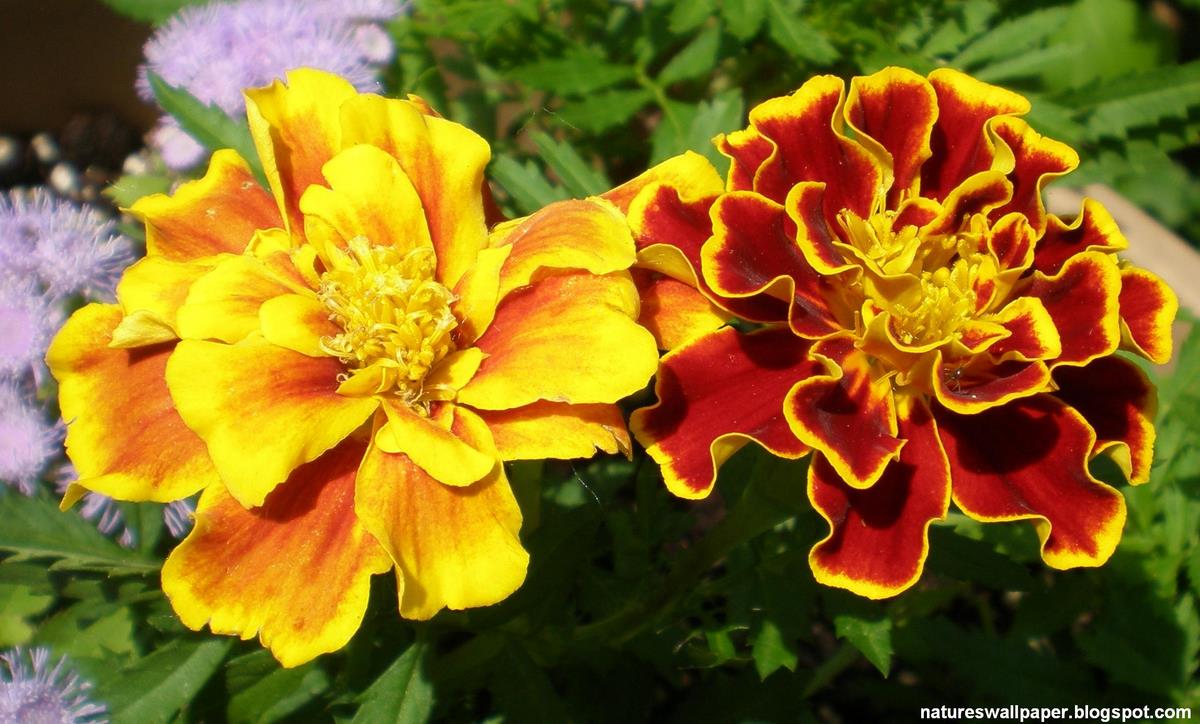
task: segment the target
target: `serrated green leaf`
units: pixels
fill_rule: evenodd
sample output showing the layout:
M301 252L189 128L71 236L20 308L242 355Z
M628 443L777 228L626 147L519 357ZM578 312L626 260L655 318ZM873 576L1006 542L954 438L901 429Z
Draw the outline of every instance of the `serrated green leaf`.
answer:
M490 170L492 179L511 196L520 214L529 214L555 201L565 199L568 195L565 190L553 187L545 178L536 165L531 160L522 164L509 156L499 156L492 162Z
M565 104L558 114L563 120L572 126L590 132L600 132L627 122L642 108L653 99L653 92L646 89L624 89L605 91L589 95L583 99Z
M57 652L79 658L102 658L115 654L131 654L134 650L134 623L130 608L93 599L80 602L52 616L41 624L33 639L37 644L50 646Z
M720 28L712 27L705 30L698 35L674 56L663 68L657 78L659 84L665 86L673 83L698 77L706 74L715 66L720 45Z
M1200 60L1177 66L1168 66L1112 83L1080 98L1083 109L1090 111L1087 123L1089 131L1096 137L1124 137L1131 128L1154 125L1165 119L1185 119L1192 110L1200 109Z
M886 677L889 673L893 651L891 638L892 628L892 620L887 617L873 619L850 613L836 615L834 620L837 636L847 640L856 648Z
M602 193L611 187L611 183L602 172L590 166L569 143L558 141L541 132L533 132L531 138L541 157L555 173L570 195L576 197L583 197Z
M951 65L962 68L970 68L996 59L1009 58L1019 55L1036 46L1063 26L1068 17L1069 8L1059 6L1040 9L1001 23L972 42L952 59Z
M353 720L357 724L370 724L376 722L414 723L427 721L432 710L434 698L433 688L425 673L425 656L428 646L424 641L417 640L360 696L360 706Z
M979 79L994 83L999 83L1019 78L1035 77L1050 70L1079 55L1084 46L1080 44L1057 44L1042 48L1028 51L1016 56L997 60L975 71L974 75Z
M56 567L75 570L103 570L111 575L132 573L145 574L157 571L161 563L135 552L122 548L102 534L75 512L61 512L53 501L42 498L30 498L12 493L0 495L0 519L5 523L0 528L0 550L11 552L18 559L56 559Z
M730 34L742 41L746 41L755 35L761 27L767 13L767 0L724 0L721 9L721 15Z
M156 100L161 107L177 121L182 129L195 140L211 152L227 148L235 150L249 165L261 185L266 185L262 166L246 123L234 120L218 107L205 104L183 89L171 85L151 71L147 76Z
M22 584L0 583L0 647L8 647L26 643L35 631L27 620L45 611L55 600L54 595L48 592L37 592L32 585Z
M118 13L137 21L159 25L184 7L205 4L211 0L101 0L109 7Z
M131 206L138 200L149 195L159 193L165 193L170 189L171 179L165 175L150 174L136 175L127 174L122 176L103 192L119 207L126 208Z
M579 48L560 58L544 60L515 68L509 72L509 77L536 89L549 91L565 95L581 95L607 88L632 79L636 75L632 67L610 63L594 53Z
M761 680L765 679L772 673L781 668L794 671L798 661L798 657L793 645L785 639L782 632L777 624L769 618L765 618L760 623L752 645L752 654L756 670Z
M276 664L270 672L259 678L251 685L241 690L229 699L227 714L229 722L236 724L269 724L281 720L310 702L329 688L329 676L317 665L310 663L297 668L283 669Z
M739 89L732 89L700 103L691 122L684 142L685 148L705 155L723 176L728 166L730 160L719 152L713 142L713 138L719 134L735 130L743 124L744 103Z
M705 21L716 13L716 5L715 0L689 0L675 3L669 17L668 26L671 32L677 35L683 35L691 32L700 27Z
M174 640L126 668L97 687L96 698L107 703L113 723L150 724L171 721L176 713L189 703L218 668L233 643L229 638L210 638L202 640Z
M838 59L839 53L825 36L800 19L799 15L783 0L765 0L767 5L768 23L768 34L789 56L810 62L819 66L830 65Z

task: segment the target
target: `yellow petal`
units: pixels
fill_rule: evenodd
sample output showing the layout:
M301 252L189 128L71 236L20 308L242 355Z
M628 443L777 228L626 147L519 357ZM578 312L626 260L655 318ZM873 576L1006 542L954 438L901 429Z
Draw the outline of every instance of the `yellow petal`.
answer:
M177 328L181 337L187 339L215 339L234 343L259 330L259 309L268 299L306 289L293 280L276 273L262 260L253 256L238 255L222 257L212 270L192 284L186 300L177 312Z
M614 404L572 405L541 401L517 409L498 411L483 411L479 413L490 429L501 457L505 460L560 459L590 458L598 450L609 454L618 453L629 455L631 448L629 434L620 408Z
M263 336L271 343L312 357L330 357L321 347L320 341L324 337L331 337L340 333L341 329L329 319L329 312L319 300L309 295L285 294L265 301L259 309L259 320Z
M457 422L461 426L469 426L478 421L471 413L449 404L442 405L432 418L423 417L400 405L386 400L382 405L388 421L375 433L375 445L385 452L404 454L436 480L447 485L462 486L476 482L489 473L498 463L496 458L471 446L452 431L453 424L460 416L466 419Z

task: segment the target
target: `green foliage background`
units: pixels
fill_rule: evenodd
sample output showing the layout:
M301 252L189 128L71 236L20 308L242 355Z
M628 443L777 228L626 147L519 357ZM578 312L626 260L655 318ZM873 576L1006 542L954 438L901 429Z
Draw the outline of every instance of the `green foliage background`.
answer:
M136 550L122 549L50 499L0 495L0 645L44 644L72 657L119 721L627 721L907 721L930 705L1200 706L1200 383L1200 334L1190 333L1169 371L1149 370L1160 386L1158 439L1151 484L1131 490L1111 465L1097 461L1096 474L1122 488L1130 507L1123 543L1105 568L1056 573L1041 565L1032 528L1021 524L982 526L955 514L931 531L931 553L922 582L896 600L872 602L814 584L805 556L825 528L804 495L805 462L783 462L747 448L724 466L714 497L699 504L673 499L646 457L511 466L533 563L525 586L503 604L411 625L398 619L393 585L380 576L362 630L344 650L293 670L282 670L259 645L185 631L158 589L157 569L168 550L156 505L124 505L140 544ZM400 52L386 79L390 92L415 93L493 142L492 178L502 206L515 216L556 199L597 193L686 148L724 165L708 139L743 125L747 108L825 71L848 77L897 63L923 72L947 64L1029 95L1034 127L1079 149L1084 165L1065 184L1108 183L1193 241L1200 237L1200 183L1195 172L1200 136L1200 61L1196 61L1200 3L1100 0L1064 2L883 0L692 0L685 2L574 0L427 0L391 27ZM245 143L244 127L159 82L159 101L215 146ZM160 22L187 0L105 0L115 8L145 22ZM166 186L166 178L124 178L111 192L122 204Z

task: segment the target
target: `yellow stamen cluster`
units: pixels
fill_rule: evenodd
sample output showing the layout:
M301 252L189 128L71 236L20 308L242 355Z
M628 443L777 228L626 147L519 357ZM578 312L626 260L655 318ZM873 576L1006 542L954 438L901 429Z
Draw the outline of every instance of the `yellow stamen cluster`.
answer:
M889 307L893 320L893 330L900 341L907 345L915 346L940 342L953 335L963 324L974 316L977 300L974 288L975 267L966 259L958 259L950 266L920 272L919 283Z
M454 349L451 333L458 324L449 307L454 300L451 291L434 279L436 260L433 248L423 246L408 250L371 245L365 237L357 237L350 241L346 250L330 249L329 269L321 276L318 297L329 311L331 320L344 330L339 334L321 339L321 347L325 352L342 360L352 373L370 369L376 376L374 393L391 392L411 406L422 401L424 379L434 365Z

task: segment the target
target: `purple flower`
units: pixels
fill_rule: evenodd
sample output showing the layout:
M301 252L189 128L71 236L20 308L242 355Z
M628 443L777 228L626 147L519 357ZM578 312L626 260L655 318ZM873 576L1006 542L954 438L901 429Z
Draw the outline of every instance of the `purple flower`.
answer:
M61 308L45 295L32 279L18 279L0 275L0 380L21 380L32 374L38 384L43 377L43 360L51 338L64 319Z
M66 658L59 658L51 668L49 650L42 647L26 650L19 647L0 654L0 722L60 723L71 724L102 721L107 707L91 700L88 695L93 685L68 668Z
M193 525L194 504L188 499L168 503L165 507L163 513L164 522L171 536L177 539L183 539L190 531Z
M32 495L38 481L49 464L61 450L62 426L50 424L42 411L28 402L32 395L24 391L23 386L10 381L0 383L0 480L26 495Z
M50 298L58 300L71 295L80 294L90 299L111 300L117 278L133 259L129 240L117 234L114 222L95 209L54 197L43 188L30 191L15 190L0 196L0 274L11 280L35 280Z
M216 2L184 8L158 30L145 47L146 62L139 71L138 90L147 101L154 101L147 73L152 70L170 85L182 87L204 103L215 104L234 118L243 115L245 107L242 93L245 88L266 85L292 68L307 66L339 74L363 92L378 88L376 76L379 67L390 59L393 49L390 38L377 24L399 15L404 5L396 0L242 0L238 2ZM159 149L167 166L180 170L196 165L204 156L204 149L179 128L174 120L166 116L151 136L151 143Z
M108 537L116 536L119 544L127 548L133 547L136 542L133 532L126 526L123 512L114 499L96 492L87 492L83 497L78 509L79 515L94 524L99 531ZM59 468L54 476L55 487L60 496L65 496L72 483L78 481L78 476L73 466L68 463Z

